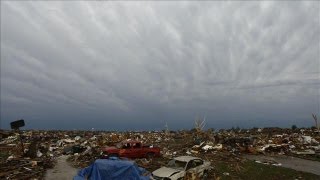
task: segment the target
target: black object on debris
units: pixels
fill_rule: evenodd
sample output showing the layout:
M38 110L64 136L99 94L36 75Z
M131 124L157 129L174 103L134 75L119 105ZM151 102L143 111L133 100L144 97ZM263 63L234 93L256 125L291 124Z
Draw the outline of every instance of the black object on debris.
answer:
M14 121L10 123L11 127L11 129L17 130L21 127L25 126L25 123L23 119L15 121Z

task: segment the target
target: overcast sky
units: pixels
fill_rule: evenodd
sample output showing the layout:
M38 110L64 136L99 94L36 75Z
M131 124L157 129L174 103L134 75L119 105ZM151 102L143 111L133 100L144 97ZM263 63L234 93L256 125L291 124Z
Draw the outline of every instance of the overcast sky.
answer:
M164 128L166 121L170 129L191 129L194 125L194 121L197 116L206 117L206 128L256 127L271 126L290 127L294 124L309 127L315 124L310 113L319 113L320 80L319 76L320 60L320 3L315 1L291 2L275 2L271 1L257 2L193 2L150 2L50 1L1 1L1 128L8 128L11 121L23 118L26 122L26 129L84 129L123 130L159 130Z

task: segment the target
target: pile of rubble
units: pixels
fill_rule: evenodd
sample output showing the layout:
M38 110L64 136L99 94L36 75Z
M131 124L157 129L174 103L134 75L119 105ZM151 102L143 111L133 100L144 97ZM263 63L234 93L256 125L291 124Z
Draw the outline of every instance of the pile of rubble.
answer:
M246 130L242 129L234 129L215 131L211 129L205 131L201 131L196 129L179 131L165 131L123 132L87 131L22 131L20 142L19 134L11 131L1 131L0 134L0 162L0 179L14 179L18 177L22 177L26 179L42 179L46 169L52 167L55 161L55 157L65 154L70 155L69 160L75 167L82 168L87 166L102 156L102 149L107 146L110 146L127 139L132 139L161 148L161 158L150 159L144 158L135 160L137 164L151 172L156 169L165 165L173 157L189 155L202 158L209 161L214 165L214 160L230 161L230 165L239 166L242 161L241 154L275 154L297 156L304 158L320 158L320 133L315 129L298 129L294 130L290 129L270 128L256 128ZM213 171L210 175L213 177L218 174Z
M2 138L0 142L0 151L1 155L0 164L0 179L41 179L45 174L45 170L54 166L54 159L56 155L54 152L50 151L48 147L46 146L47 142L46 136L33 136L33 132L29 131L27 132L23 132L21 139L19 133L9 132L1 132Z

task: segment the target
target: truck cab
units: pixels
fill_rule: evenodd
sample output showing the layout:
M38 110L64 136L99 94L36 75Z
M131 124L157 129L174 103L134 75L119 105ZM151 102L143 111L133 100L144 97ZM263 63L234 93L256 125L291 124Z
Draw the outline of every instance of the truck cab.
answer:
M148 158L160 156L160 148L156 147L143 145L141 142L132 140L125 140L119 143L118 143L114 146L103 148L103 154L108 157L117 157L136 158Z

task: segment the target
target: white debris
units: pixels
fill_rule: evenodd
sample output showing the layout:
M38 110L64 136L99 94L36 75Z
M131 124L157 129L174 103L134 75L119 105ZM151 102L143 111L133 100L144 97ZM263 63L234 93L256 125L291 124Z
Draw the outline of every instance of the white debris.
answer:
M222 144L218 144L212 148L215 150L220 150L224 147L223 146Z
M231 174L227 172L224 172L223 175L228 176Z
M69 143L75 143L75 140L67 139L63 139L64 142Z
M213 147L209 145L205 145L205 146L201 148L206 151L213 149Z
M25 169L29 171L32 171L32 169L26 167L22 167Z
M301 136L304 144L311 144L311 138L312 140L311 136Z
M76 141L78 141L82 138L80 136L76 136L74 139Z
M97 138L94 134L94 136L89 139L91 140L97 140Z
M37 157L40 157L44 154L42 153L41 153L38 149L37 153Z
M9 161L15 158L14 155L12 155L8 157L7 160L8 161Z
M293 145L289 145L289 148L292 149L297 148Z

